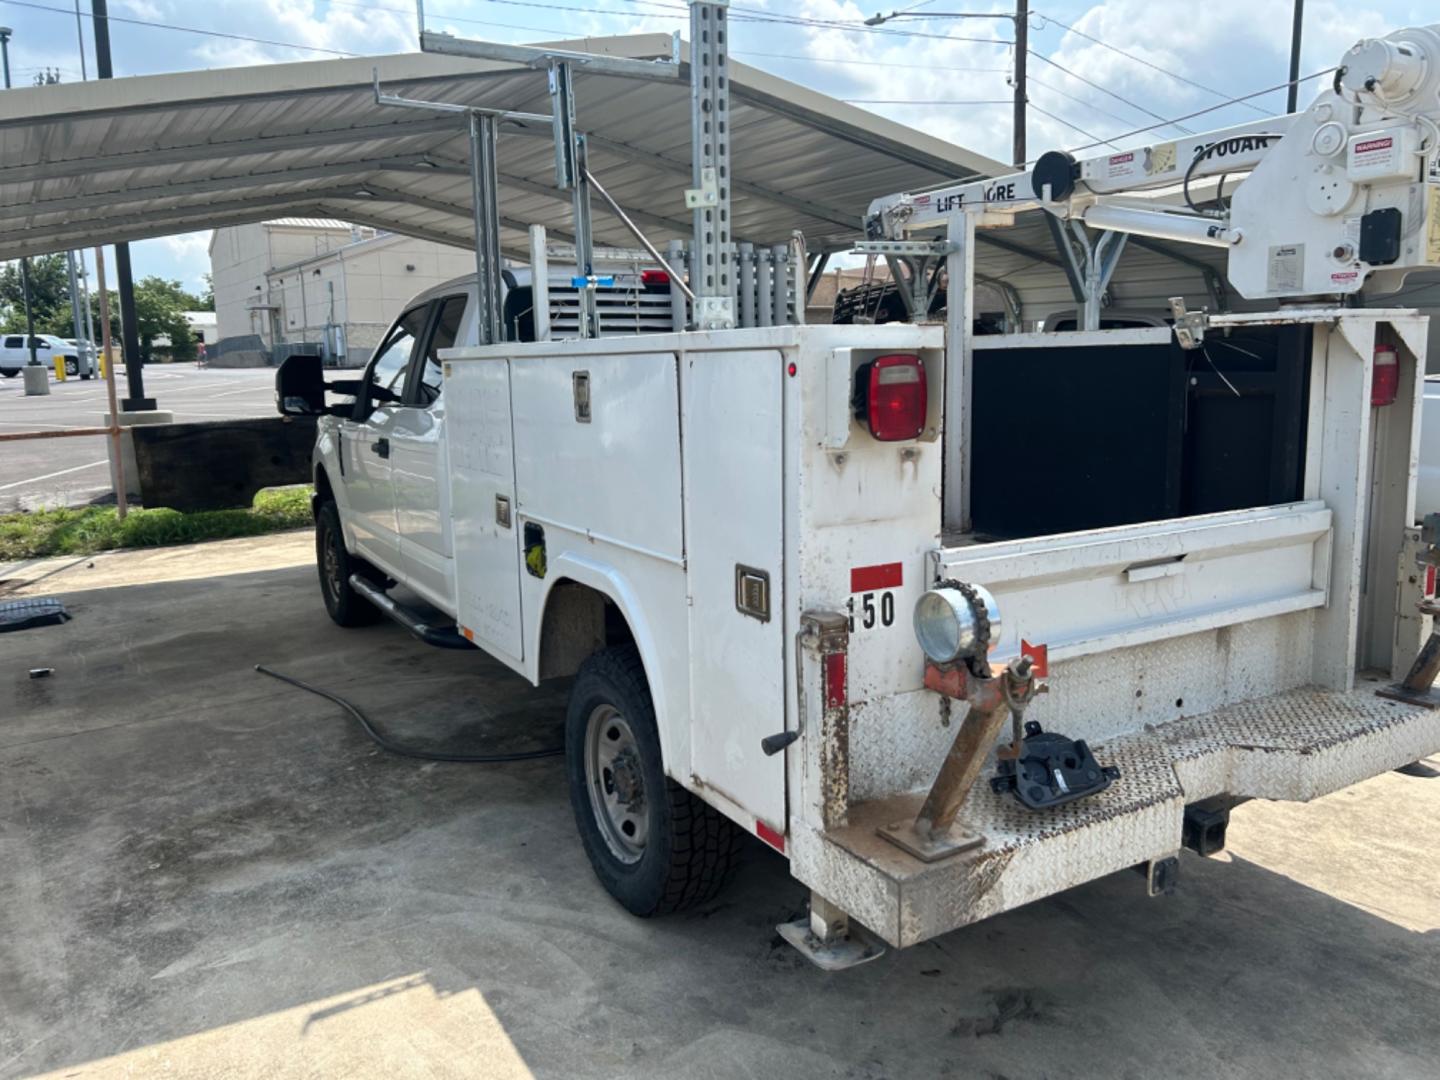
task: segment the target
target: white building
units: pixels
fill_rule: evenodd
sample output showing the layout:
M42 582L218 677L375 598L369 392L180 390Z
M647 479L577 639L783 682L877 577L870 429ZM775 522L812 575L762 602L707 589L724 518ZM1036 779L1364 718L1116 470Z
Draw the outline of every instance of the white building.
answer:
M226 355L244 353L260 363L278 346L302 343L320 344L328 356L349 364L361 364L405 303L420 291L475 270L473 252L327 219L286 218L215 230L210 247L216 313L214 341L206 346L212 362Z

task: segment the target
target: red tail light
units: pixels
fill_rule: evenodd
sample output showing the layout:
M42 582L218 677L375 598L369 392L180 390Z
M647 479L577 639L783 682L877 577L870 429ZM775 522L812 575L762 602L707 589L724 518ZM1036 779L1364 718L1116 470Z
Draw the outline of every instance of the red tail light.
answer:
M854 405L857 418L865 421L872 436L878 441L903 441L917 438L923 432L928 408L925 369L919 357L913 354L894 354L879 357L860 366L856 371L854 397Z
M1395 401L1398 393L1399 369L1397 351L1393 346L1381 345L1376 348L1374 355L1371 406L1383 406L1391 404Z
M654 286L669 285L670 281L670 277L664 270L654 269L648 269L642 271L640 276L642 285L647 286Z

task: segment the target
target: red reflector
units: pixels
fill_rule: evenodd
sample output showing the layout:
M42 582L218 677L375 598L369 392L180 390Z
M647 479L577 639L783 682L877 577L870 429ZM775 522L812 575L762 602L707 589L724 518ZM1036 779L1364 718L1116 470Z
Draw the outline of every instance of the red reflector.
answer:
M1426 571L1424 592L1426 596L1434 596L1436 587L1436 568L1433 566L1427 566Z
M670 282L670 277L665 271L657 269L648 269L642 271L640 276L642 284L646 286L657 285L668 285Z
M782 854L785 849L785 839L783 834L773 829L758 819L755 826L757 836Z
M1396 349L1391 346L1380 346L1375 349L1373 368L1371 406L1385 406L1393 403L1397 398L1399 374L1398 355Z
M1044 678L1048 676L1048 648L1046 644L1033 645L1022 638L1021 643L1021 655L1028 657L1032 660L1034 676L1038 678Z
M878 441L902 441L916 438L923 432L928 408L925 369L919 357L913 354L893 354L876 358L857 369L856 403L857 415L866 421L871 435Z
M897 588L903 586L903 565L899 562L865 567L851 568L851 586L850 591L854 593Z
M826 708L840 708L845 706L847 701L846 676L846 654L842 652L825 654L824 659L824 695Z

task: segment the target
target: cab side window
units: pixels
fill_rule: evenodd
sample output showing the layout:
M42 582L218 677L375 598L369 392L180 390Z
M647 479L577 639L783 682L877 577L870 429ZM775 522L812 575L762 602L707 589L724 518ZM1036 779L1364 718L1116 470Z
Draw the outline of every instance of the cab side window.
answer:
M20 336L9 336L4 339L4 348L11 349L17 349L24 348L24 339Z
M439 398L443 389L443 368L439 353L454 346L458 338L462 319L467 304L464 295L447 297L440 301L439 311L420 363L421 367L414 389L415 400L410 403L423 408L430 406Z
M417 339L423 330L429 311L429 304L411 309L402 315L375 353L367 372L365 396L357 403L357 419L363 419L379 404L401 402L408 369Z

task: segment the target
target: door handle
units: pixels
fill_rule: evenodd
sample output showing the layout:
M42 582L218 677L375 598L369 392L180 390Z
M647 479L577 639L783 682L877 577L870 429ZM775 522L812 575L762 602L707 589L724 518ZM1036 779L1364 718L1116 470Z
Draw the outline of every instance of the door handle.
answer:
M371 450L381 458L388 459L390 455L390 443L388 438L382 438L371 444Z

